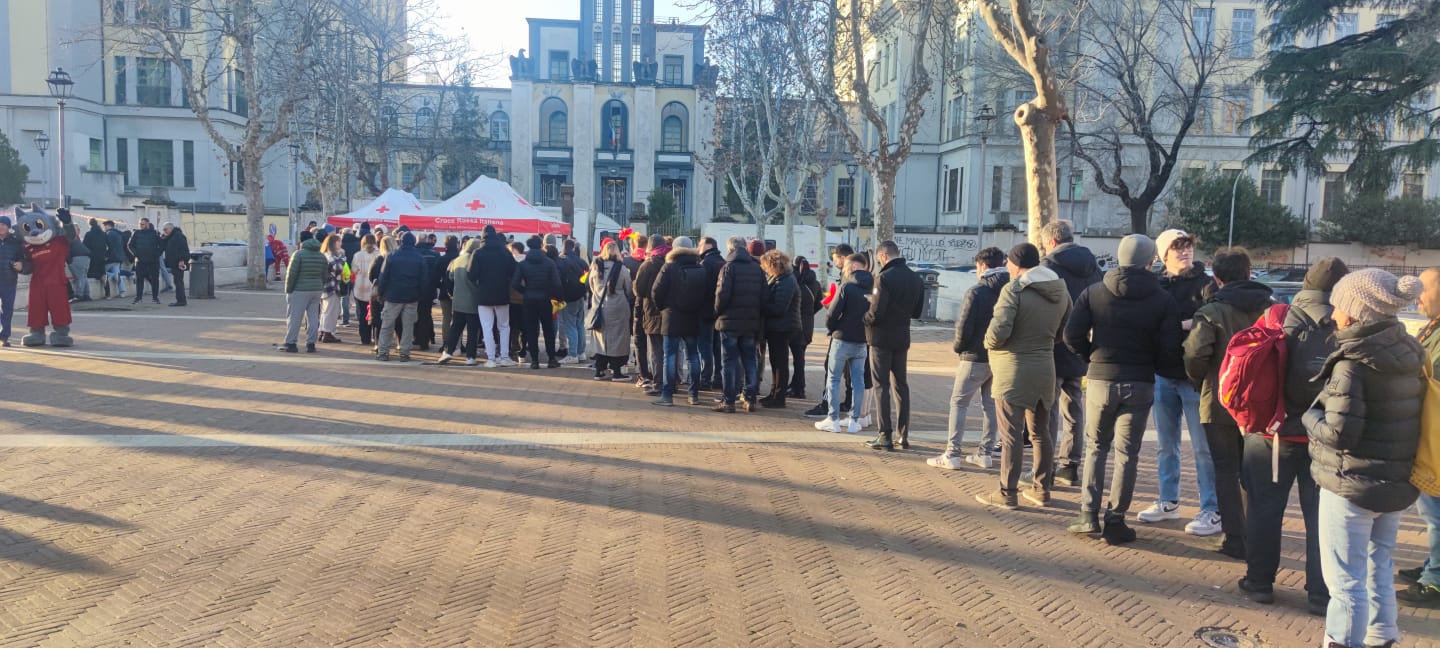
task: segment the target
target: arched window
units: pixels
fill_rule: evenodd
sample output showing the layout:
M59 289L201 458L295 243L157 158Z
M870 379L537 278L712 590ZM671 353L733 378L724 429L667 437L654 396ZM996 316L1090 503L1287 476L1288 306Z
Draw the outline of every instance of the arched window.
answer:
M628 111L623 102L613 99L608 101L603 105L601 114L602 122L601 129L602 139L599 146L615 150L621 150L628 149Z
M540 146L563 147L568 146L568 115L565 103L557 97L549 97L542 102L540 108Z
M661 151L688 151L688 142L686 124L688 113L684 105L677 102L671 102L664 107L661 112Z
M419 109L415 115L415 127L417 131L422 132L428 131L434 124L435 118L434 110L430 108L427 104Z
M489 116L489 138L491 142L501 143L510 141L510 125L508 114L503 111L496 111Z

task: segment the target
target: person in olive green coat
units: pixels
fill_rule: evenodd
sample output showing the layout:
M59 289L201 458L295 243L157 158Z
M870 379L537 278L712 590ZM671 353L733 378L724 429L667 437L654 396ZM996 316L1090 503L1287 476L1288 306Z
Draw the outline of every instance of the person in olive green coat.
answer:
M1002 439L1001 478L999 491L976 497L981 503L1008 509L1016 509L1025 433L1028 428L1036 455L1032 487L1023 494L1027 500L1040 507L1048 504L1054 469L1054 443L1048 432L1048 419L1055 396L1056 376L1054 354L1070 312L1071 302L1065 282L1051 269L1041 266L1038 249L1026 242L1011 248L1006 266L1013 278L1002 290L984 341L993 375L992 393L996 402Z
M466 340L464 347L467 367L477 365L477 358L480 322L477 295L478 287L470 278L468 270L471 258L481 244L481 239L473 238L466 242L461 252L448 266L451 288L450 304L451 308L450 325L445 338L446 344L438 361L439 364L447 364L453 357L459 345L460 333L465 332Z
M320 241L311 238L303 243L300 250L291 258L286 275L287 315L288 325L286 339L280 350L291 353L298 352L297 343L302 318L307 318L307 353L313 353L319 336L320 320L320 308L329 261L320 250Z

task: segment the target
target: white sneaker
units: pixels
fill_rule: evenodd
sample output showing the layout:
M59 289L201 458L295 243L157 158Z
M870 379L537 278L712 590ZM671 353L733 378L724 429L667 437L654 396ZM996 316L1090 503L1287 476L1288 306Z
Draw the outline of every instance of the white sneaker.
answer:
M962 468L964 461L957 457L953 457L946 455L940 455L926 459L927 464L933 467L949 470L959 470Z
M496 368L499 366L496 361L492 360L487 360L484 365L485 368L492 368L490 369Z
M442 353L438 360L438 364L444 365L449 363L449 361L454 358L450 353L446 352L442 352Z
M567 356L560 359L559 363L563 365L570 365L577 364L578 360L571 356Z
M1185 530L1188 534L1199 536L1209 536L1218 534L1222 532L1221 518L1218 514L1212 511L1201 511L1191 522L1187 523Z
M853 434L858 433L863 428L852 418L841 419L838 424L843 432Z
M814 424L815 429L826 432L841 433L842 431L842 423L828 417L820 421L819 421Z
M984 469L991 469L993 466L993 459L989 453L978 451L964 457L965 462Z
M516 366L517 363L514 360L507 357L502 359L497 362L500 367L511 367Z
M871 426L872 420L870 416L863 416L858 419L854 421L862 430Z
M479 362L474 358L467 358L465 362L465 366L476 366Z
M1157 501L1148 508L1138 513L1136 517L1138 521L1149 523L1171 520L1175 520L1180 518L1179 507L1177 502L1171 502Z

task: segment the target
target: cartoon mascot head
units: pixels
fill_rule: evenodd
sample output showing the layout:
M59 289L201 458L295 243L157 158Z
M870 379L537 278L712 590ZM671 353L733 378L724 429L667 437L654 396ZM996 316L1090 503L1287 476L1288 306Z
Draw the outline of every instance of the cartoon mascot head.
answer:
M35 246L43 246L62 233L61 224L54 216L44 213L38 205L32 204L31 211L27 212L21 206L17 206L15 210L16 220L25 242Z

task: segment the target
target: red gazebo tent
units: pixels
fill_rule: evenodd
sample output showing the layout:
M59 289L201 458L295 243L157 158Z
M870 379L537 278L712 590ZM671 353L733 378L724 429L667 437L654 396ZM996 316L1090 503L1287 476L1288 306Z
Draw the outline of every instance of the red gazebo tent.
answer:
M572 226L539 211L504 182L482 175L467 187L444 202L426 209L405 211L400 214L398 223L419 231L454 232L480 232L487 225L493 225L496 229L509 234L569 234Z

